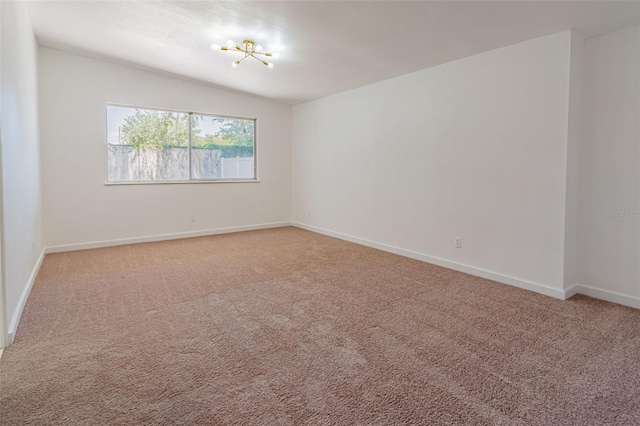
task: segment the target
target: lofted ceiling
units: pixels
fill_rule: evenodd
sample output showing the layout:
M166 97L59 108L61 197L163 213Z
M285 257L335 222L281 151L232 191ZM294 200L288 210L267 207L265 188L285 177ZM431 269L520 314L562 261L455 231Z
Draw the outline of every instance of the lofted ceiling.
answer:
M588 38L640 24L640 2L592 1L412 1L315 1L208 2L194 1L38 1L27 3L37 40L41 45L132 65L213 85L253 94L289 104L295 104L322 97L533 38L571 29ZM225 44L228 38L240 43L245 39L251 39L271 50L281 53L272 71L257 61L244 61L240 67L232 70L230 63L239 57L232 53L210 50L211 43Z

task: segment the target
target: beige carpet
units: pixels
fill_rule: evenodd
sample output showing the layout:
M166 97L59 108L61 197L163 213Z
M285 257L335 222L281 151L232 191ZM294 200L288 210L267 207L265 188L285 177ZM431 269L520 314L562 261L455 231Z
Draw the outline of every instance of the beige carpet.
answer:
M565 302L453 271L294 228L278 229L49 255L45 259L23 315L15 344L6 350L0 362L0 421L1 425L50 424L71 425L208 424L277 424L572 425L640 425L640 311L580 296Z

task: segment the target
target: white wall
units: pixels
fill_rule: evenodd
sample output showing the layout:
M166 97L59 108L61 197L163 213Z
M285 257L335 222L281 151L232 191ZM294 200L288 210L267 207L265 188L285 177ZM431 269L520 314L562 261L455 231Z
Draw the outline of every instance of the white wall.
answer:
M640 218L636 216L607 216L606 210L620 211L640 209L640 34L640 27L636 27L586 40L585 46L582 132L580 155L580 182L578 227L578 283L592 288L590 294L618 301L611 292L627 296L626 300L620 301L640 307Z
M5 289L6 318L10 333L14 332L28 292L32 275L42 251L42 204L38 133L38 113L37 46L24 2L0 2L1 14L1 93L0 126L2 149L2 193L3 273Z
M567 31L474 56L297 106L293 109L293 220L319 229L399 248L456 267L493 278L562 298L564 286L565 217L571 32ZM462 249L454 249L454 236L463 237Z
M46 48L40 48L40 102L43 163L45 240L48 247L69 245L234 227L249 226L290 221L291 199L291 107L255 97L240 94L119 65ZM259 183L172 184L148 185L106 186L106 154L105 102L147 106L257 118L257 135ZM196 214L196 222L189 221L191 213Z

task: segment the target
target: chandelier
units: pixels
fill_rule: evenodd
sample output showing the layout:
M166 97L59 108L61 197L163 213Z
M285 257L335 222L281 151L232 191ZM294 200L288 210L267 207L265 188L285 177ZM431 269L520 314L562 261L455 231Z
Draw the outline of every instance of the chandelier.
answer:
M270 69L274 69L274 64L257 56L260 55L267 57L275 57L276 55L269 52L263 52L263 47L250 40L245 40L242 42L242 46L237 44L230 40L227 42L227 46L221 46L213 43L210 47L214 50L218 50L243 53L244 55L242 58L231 63L232 68L236 68L244 60L249 57L252 57L262 63Z

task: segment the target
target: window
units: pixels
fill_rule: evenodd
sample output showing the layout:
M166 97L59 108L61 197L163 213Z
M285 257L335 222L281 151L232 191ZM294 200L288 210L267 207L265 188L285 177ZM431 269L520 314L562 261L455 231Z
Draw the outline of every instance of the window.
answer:
M236 118L197 113L183 112L125 106L107 105L107 122L108 182L120 183L137 182L239 181L255 180L255 119Z

